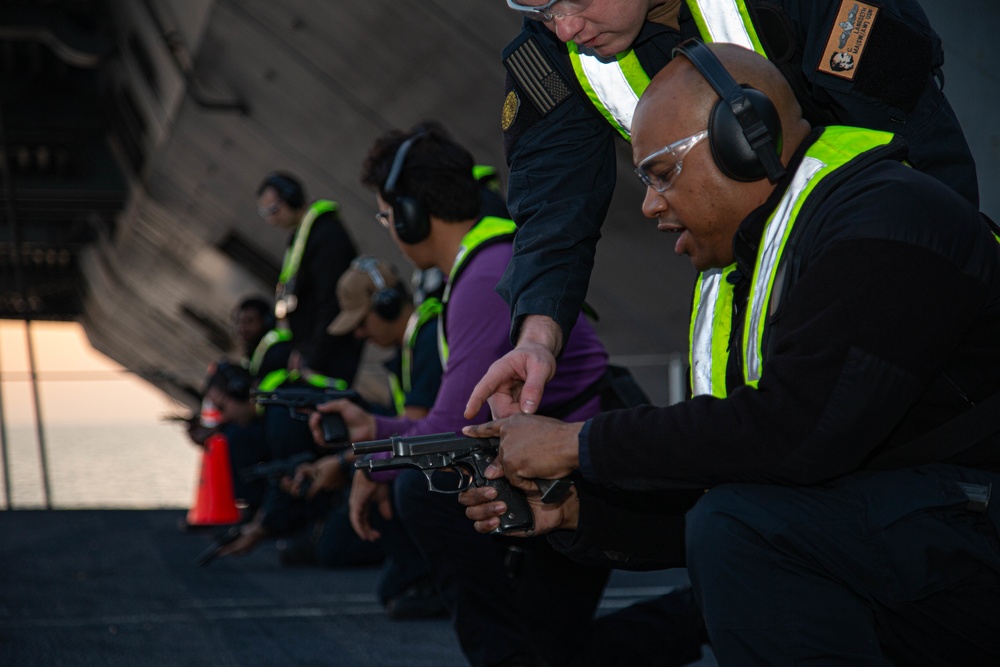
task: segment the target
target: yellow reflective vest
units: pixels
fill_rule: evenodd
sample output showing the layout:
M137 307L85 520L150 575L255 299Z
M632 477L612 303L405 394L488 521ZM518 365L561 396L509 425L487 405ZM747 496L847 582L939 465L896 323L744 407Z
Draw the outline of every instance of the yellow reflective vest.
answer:
M691 388L693 396L709 394L721 398L727 396L726 373L731 353L741 355L742 380L747 386L756 387L761 377L763 365L763 343L766 322L775 288L780 285L784 254L803 206L821 182L865 153L887 145L893 138L892 133L836 126L827 128L815 143L808 148L779 203L765 224L752 276L748 301L743 314L741 341L731 341L734 321L733 286L727 279L735 269L735 265L703 272L696 281L690 325L690 346Z
M447 305L452 288L458 276L469 260L477 251L494 243L505 241L512 242L516 229L516 225L512 220L490 216L486 216L476 223L462 239L459 251L449 274L442 300L442 309L438 322L438 345L443 370L447 369L447 364L449 352L445 329Z
M295 232L292 241L285 253L281 270L276 288L275 315L282 327L288 326L285 319L289 313L293 312L297 306L297 300L295 292L296 279L311 229L316 218L327 212L336 212L338 208L338 203L327 200L317 200L311 204Z

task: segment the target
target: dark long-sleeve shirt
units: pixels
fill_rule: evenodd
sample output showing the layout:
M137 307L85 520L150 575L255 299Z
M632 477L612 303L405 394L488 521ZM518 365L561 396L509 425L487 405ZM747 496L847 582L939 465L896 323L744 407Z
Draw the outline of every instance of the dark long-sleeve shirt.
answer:
M677 490L735 482L812 485L863 469L871 456L893 448L905 453L908 442L951 419L1000 391L1000 243L974 209L939 181L888 160L867 167L829 195L796 224L808 226L790 262L791 277L778 310L768 320L770 342L758 388L732 386L726 399L703 396L667 408L645 407L602 414L592 419L581 446L582 471L588 480L616 488L669 496ZM609 503L597 495L583 501L576 545L617 543L618 550L651 557L664 547L651 542L649 516L630 513L629 504L637 503L649 509L650 498L626 494ZM945 462L1000 472L1000 433ZM740 227L760 229L760 218L769 214L780 191ZM753 256L736 244L738 262L752 265Z
M352 335L332 336L326 333L326 328L341 311L336 294L336 285L342 273L347 270L357 253L353 242L335 213L329 212L320 215L314 221L308 237L296 279L295 291L298 302L296 309L289 314L289 324L294 337L293 346L301 353L310 369L328 376L352 381L360 362L362 343Z
M512 309L514 339L524 317L533 313L552 317L567 335L586 296L598 241L616 183L616 132L593 106L575 78L565 45L539 21L525 20L522 31L504 50L505 59L530 39L553 72L540 84L550 91L568 90L565 96L553 91L558 104L543 114L533 105L530 94L509 75L506 88L519 96L520 105L504 136L508 167L508 207L519 228L512 260L498 288ZM910 164L948 184L972 202L979 202L975 165L958 120L934 79L943 61L941 43L916 0L881 1L863 59L850 79L821 71L831 54L825 50L832 30L840 31L834 18L841 5L840 0L783 0L777 4L746 0L747 10L770 58L778 63L813 125L839 124L883 130L904 137L910 146ZM685 5L680 16L681 33L647 20L631 47L650 78L670 61L672 49L684 38L698 36L698 29Z
M539 22L527 20L522 34L503 51L505 56L519 47L524 40L533 39L555 68L572 94L547 115L540 118L525 94L513 124L504 135L509 173L507 206L519 228L514 245L514 256L496 289L511 306L515 332L524 316L536 313L552 317L562 328L564 340L577 320L588 288L601 227L608 211L617 179L615 131L588 100L575 80L564 45ZM664 26L647 21L633 46L646 71L656 72L670 60L670 50L680 42L679 33ZM519 88L509 76L507 90Z
M493 362L512 349L508 337L509 309L493 288L511 257L511 245L498 243L480 250L471 258L453 286L446 307L446 336L450 352L436 400L425 418L415 421L398 418L376 417L378 439L395 434L411 436L456 431L471 423L482 423L490 419L489 409L486 405L471 422L463 417L464 409L472 390ZM580 314L565 347L557 373L547 385L539 413L566 404L602 377L607 364L607 352L590 324ZM569 421L584 419L596 413L599 401L596 397L568 415Z

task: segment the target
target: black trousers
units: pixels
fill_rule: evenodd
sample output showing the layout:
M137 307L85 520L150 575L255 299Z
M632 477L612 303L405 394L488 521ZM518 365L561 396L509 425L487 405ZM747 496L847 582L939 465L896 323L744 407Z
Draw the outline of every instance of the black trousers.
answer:
M1000 501L985 507L974 498L991 487L1000 491L1000 475L953 466L935 465L913 469L855 474L824 485L802 488L745 484L724 485L711 490L687 515L687 554L689 573L720 665L999 665L1000 657Z
M452 621L464 654L473 667L493 665L516 656L539 656L552 666L572 664L576 647L583 646L590 632L591 623L609 574L607 569L577 564L555 551L544 538L504 538L477 533L454 495L428 491L427 478L418 470L406 470L394 482L396 507L409 534L423 555L435 586L451 612Z

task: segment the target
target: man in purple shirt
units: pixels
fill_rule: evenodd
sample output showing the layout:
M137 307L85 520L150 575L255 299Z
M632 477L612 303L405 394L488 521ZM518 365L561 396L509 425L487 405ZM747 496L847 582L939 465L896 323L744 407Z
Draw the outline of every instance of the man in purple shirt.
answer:
M420 269L438 267L448 278L438 333L444 371L436 401L425 418L419 420L371 415L345 400L319 406L323 412L340 412L349 427L352 441L459 431L471 422L463 416L468 395L492 363L509 351L509 308L494 289L511 258L515 225L510 219L480 215L481 200L470 153L449 139L439 127L426 125L412 133L391 132L376 141L364 165L361 181L376 192L377 216L407 258ZM386 518L394 508L426 560L436 587L448 606L463 650L471 665L563 665L575 660L569 649L583 646L609 571L576 564L556 553L544 540L526 541L477 534L454 496L431 492L421 471L406 470L394 478L391 492L383 477L373 481L360 472L355 474L351 502L352 521L362 538L378 538L369 521L369 506L375 502ZM607 352L592 328L581 315L570 336L556 374L550 380L539 413L571 420L587 418L600 410L599 390L607 365ZM484 423L491 417L485 405L471 423Z

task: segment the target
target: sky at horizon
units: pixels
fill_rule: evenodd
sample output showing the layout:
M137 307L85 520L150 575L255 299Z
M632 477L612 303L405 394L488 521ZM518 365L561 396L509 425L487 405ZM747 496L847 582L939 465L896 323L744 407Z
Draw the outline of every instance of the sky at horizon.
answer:
M73 322L54 322L32 321L30 327L43 421L48 424L74 425L154 423L169 415L186 414L187 409L160 390L122 367L91 346L80 324ZM0 320L0 397L3 421L10 426L35 425L35 410L32 392L26 328L24 321Z
M0 411L7 469L0 483L0 509L7 509L7 497L16 509L45 507L40 443L44 440L53 508L104 508L187 507L194 495L202 452L188 440L182 424L165 422L164 417L187 414L188 409L93 348L78 322L34 322L30 325L44 426L42 439L38 435L28 362L26 326L22 321L0 320ZM10 479L10 491L2 482Z

